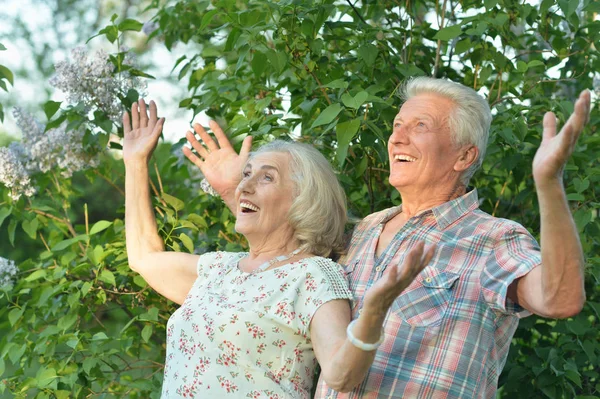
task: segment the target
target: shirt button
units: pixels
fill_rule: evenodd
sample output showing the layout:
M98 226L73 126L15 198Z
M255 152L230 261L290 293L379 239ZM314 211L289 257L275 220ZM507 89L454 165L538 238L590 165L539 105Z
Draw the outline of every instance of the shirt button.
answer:
M381 267L379 266L374 269L378 272L382 271L381 270Z
M425 282L430 283L432 280L432 278L428 277L425 279Z

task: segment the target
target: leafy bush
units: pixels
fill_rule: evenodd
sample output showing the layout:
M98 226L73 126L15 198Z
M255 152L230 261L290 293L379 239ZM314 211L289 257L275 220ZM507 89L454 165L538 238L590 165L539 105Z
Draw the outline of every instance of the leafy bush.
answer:
M182 0L156 6L155 29L149 39L163 42L169 51L179 43L197 43L199 51L173 61L180 80L188 85L189 97L182 99L179 107L205 113L221 123L237 145L249 133L259 142L285 136L316 145L338 169L349 199L351 215L359 217L399 202L399 194L386 183L388 173L386 143L399 103L395 93L403 80L411 76L431 74L466 84L487 96L495 114L486 161L472 183L479 191L482 208L494 215L514 219L527 226L534 235L539 234L539 215L530 165L540 140L542 115L552 109L563 122L580 90L590 87L600 66L597 44L600 38L600 22L593 19L600 8L594 1L542 1L538 6L507 0L456 3L425 0L402 3L387 1L320 1L242 2L223 0L189 2ZM30 171L36 194L17 198L10 188L1 188L0 225L6 227L9 242L16 247L15 236L36 241L43 249L18 265L20 272L13 288L6 286L0 299L0 392L17 397L158 397L161 383L166 320L175 307L151 291L140 277L129 271L125 252L122 187L124 171L118 158L122 128L114 116L114 108L81 98L77 104L46 103L46 130L80 131L81 156L97 160L95 166L73 172L73 178L60 176L62 165ZM600 114L596 107L566 171L565 184L587 259L587 303L580 316L559 321L531 317L521 321L500 384L499 396L537 398L600 397L598 370L600 351L598 321L600 315L597 199L600 176L596 135ZM159 146L152 163L154 200L161 235L171 250L202 252L215 249L240 250L246 244L233 230L233 219L223 203L199 193L198 172L180 157L180 144ZM116 46L116 52L105 59L111 63L110 74L102 79L129 79L149 76L125 61L128 53L120 48L123 32L142 29L139 21L114 19L99 34ZM139 94L132 85L115 86L112 98L125 110ZM93 188L112 193L103 197L109 213L103 216L86 204L95 200L87 193ZM12 74L0 68L0 78L12 83Z

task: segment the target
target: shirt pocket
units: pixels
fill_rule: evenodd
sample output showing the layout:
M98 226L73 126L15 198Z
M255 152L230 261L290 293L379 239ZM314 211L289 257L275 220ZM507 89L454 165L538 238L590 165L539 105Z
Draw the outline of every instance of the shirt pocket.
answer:
M407 288L405 292L396 299L391 308L391 312L403 321L412 326L433 326L439 324L444 316L451 301L452 301L454 288L459 275L454 273L439 270L432 267L426 267L413 283Z

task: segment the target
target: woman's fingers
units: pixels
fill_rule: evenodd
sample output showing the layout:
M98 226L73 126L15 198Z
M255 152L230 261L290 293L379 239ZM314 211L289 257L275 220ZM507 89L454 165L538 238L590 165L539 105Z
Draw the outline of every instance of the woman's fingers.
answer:
M201 169L203 165L203 161L194 154L191 149L185 146L182 149L185 156L194 164Z
M232 148L231 144L228 138L219 125L213 120L209 121L209 125L214 134L217 139L218 143L217 147L230 149L231 148ZM209 147L211 150L213 149ZM211 140L212 142L212 137Z
M188 141L201 157L205 160L208 155L208 152L204 147L196 138L194 134L190 131L186 132L186 138Z
M133 130L140 128L139 127L139 119L138 104L139 103L135 102L132 104L131 113L132 126Z
M154 101L150 101L150 117L149 121L150 125L152 125L156 124L158 120L157 113L157 107L155 102Z
M132 129L131 128L130 116L129 116L128 112L124 112L122 117L124 133L126 135L130 133Z
M206 146L209 152L214 151L218 151L219 147L212 137L207 133L201 125L196 123L193 126L194 129L199 136L202 141Z
M140 110L140 116L139 120L140 128L144 128L148 126L148 117L146 104L144 100L143 99L139 99L138 101Z

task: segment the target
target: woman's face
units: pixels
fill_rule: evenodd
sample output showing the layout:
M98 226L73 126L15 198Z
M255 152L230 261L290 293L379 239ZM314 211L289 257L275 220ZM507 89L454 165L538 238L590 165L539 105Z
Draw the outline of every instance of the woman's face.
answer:
M289 167L290 156L286 153L270 152L257 155L249 160L243 171L242 179L236 190L236 231L244 235L251 244L261 244L277 245L281 242L283 246L293 235L293 231L288 222L288 214L294 198L295 186L291 178Z

